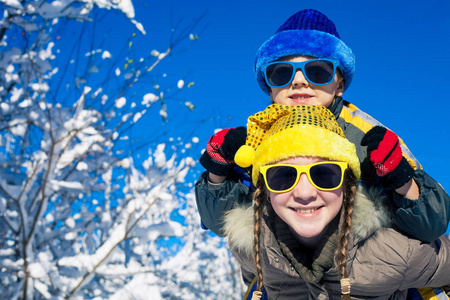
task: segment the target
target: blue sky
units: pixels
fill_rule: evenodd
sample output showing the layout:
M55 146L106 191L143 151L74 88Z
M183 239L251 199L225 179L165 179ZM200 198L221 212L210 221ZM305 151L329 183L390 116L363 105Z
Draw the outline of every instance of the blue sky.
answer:
M450 185L448 150L450 146L450 131L447 125L450 109L450 2L446 0L413 1L409 0L349 1L304 0L254 1L168 0L151 4L141 0L134 2L137 20L143 24L147 32L143 45L153 49L153 45L166 43L170 28L177 19L187 22L205 13L204 18L194 34L199 34L199 39L194 46L161 66L170 78L182 77L195 82L194 86L180 94L180 100L193 102L196 106L190 121L182 123L185 130L191 129L199 137L202 148L215 129L245 125L248 116L265 108L269 103L269 98L258 88L253 71L254 55L262 43L271 36L286 19L299 10L306 8L314 8L326 14L336 25L341 38L352 50L356 57L356 72L352 83L343 97L383 123L402 138L427 171L449 191ZM176 118L178 112L174 112L169 117Z

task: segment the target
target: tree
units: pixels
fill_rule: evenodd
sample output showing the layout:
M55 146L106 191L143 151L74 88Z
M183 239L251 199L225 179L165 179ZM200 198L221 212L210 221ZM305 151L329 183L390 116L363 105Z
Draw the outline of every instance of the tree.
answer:
M152 71L178 47L195 39L190 33L199 24L200 18L182 28L177 27L166 50L161 52L155 50L141 59L132 47L135 38L145 33L143 26L134 19L134 9L130 1L90 1L83 2L61 1L3 1L4 11L0 32L0 112L0 295L5 299L147 299L149 294L154 299L197 299L212 296L225 299L239 298L242 290L238 268L221 239L210 236L199 228L191 188L185 177L196 162L188 155L197 139L171 139L155 130L149 139L131 140L129 133L145 115L157 114L167 123L167 101L184 88L184 80L179 80L176 89L159 84L157 78L151 77ZM113 10L122 12L138 32L125 39L120 51L113 53L103 48L104 39L96 39L96 28Z

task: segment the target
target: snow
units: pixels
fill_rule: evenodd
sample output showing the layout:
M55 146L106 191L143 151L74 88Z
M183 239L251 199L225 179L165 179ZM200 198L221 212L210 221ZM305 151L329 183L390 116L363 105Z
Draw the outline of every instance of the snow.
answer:
M12 96L11 94L10 102L14 103L15 102L17 101L22 97L23 91L22 89L17 89L15 86L12 91ZM8 82L10 81L8 80L7 80Z
M162 300L164 299L161 294L160 291L159 283L155 275L151 274L137 274L132 280L110 297L111 300L127 300L144 299L148 299L151 294L151 300Z
M116 98L115 104L116 108L120 108L119 109L123 107L126 103L126 101L125 97L121 97L117 99Z
M2 102L1 104L0 102L0 107L5 114L9 111L9 107L11 107L6 103Z
M42 84L37 83L36 84L32 84L31 87L34 91L41 93L45 93L49 91L49 86L45 83L40 83Z
M78 190L82 191L84 189L83 185L79 182L75 182L61 181L51 180L50 182L55 190L57 190L61 188L72 190Z
M48 285L47 285L43 283L38 280L34 280L34 286L41 294L45 299L51 299L51 295L49 291L48 290Z
M160 116L164 119L162 120L166 120L167 116L167 111L164 105L163 104L163 108L160 110L159 114L160 112Z
M72 229L75 228L75 221L74 219L70 217L71 218L67 218L65 221L65 224L70 228Z
M150 103L153 103L159 100L159 97L152 93L149 93L145 94L143 98L142 105L146 105Z
M133 118L133 122L136 123L142 116L143 115L139 112L135 114Z
M83 171L88 170L88 164L85 162L80 162L76 165L78 166L76 167L78 171Z
M77 238L77 233L75 232L69 232L65 234L64 237L65 239L69 241L74 240Z
M7 6L8 6L21 10L23 10L23 8L20 2L16 0L1 0L1 2L2 2Z
M160 237L170 237L174 236L179 237L183 236L184 230L184 228L180 223L172 221L156 224L148 227L148 235L149 239L154 240L155 240Z

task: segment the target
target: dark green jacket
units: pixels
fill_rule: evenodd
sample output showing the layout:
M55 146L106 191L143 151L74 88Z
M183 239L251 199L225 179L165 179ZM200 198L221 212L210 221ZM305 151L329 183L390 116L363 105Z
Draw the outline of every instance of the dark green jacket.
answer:
M401 196L393 191L389 195L392 199L390 208L393 225L401 232L425 242L431 242L437 239L446 232L450 219L450 198L441 185L428 175L403 142L401 141L403 154L415 171L414 178L420 189L419 199L411 200ZM203 172L195 186L196 200L202 223L217 235L223 236L223 215L236 205L252 201L252 190L241 182L238 177L233 175L227 178L221 185L214 186L207 182L207 172ZM361 140L365 133L375 126L382 124L353 105L345 101L341 98L337 98L330 109L336 117L338 123L343 130L346 136L356 147L358 156L360 160L362 173L361 180L363 184L372 185L378 184L376 175L366 159L366 148L360 145Z

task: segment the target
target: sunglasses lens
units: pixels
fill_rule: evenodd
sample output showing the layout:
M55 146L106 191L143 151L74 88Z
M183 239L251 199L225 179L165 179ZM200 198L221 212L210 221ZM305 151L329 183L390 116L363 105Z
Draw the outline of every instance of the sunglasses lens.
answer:
M335 164L322 164L311 167L310 172L310 176L312 181L320 188L327 189L331 189L335 188L340 184L342 176L342 172L340 166Z
M268 66L266 70L266 74L269 86L275 87L279 87L287 85L290 81L292 77L293 72L293 68L291 65L284 63L276 63Z
M268 169L266 174L266 178L269 188L275 191L283 191L288 189L294 185L297 177L297 171L295 168L287 166L275 166Z
M309 81L314 84L326 84L330 83L333 79L334 75L334 66L332 62L328 61L319 60L310 62L305 65L305 74L308 80Z

